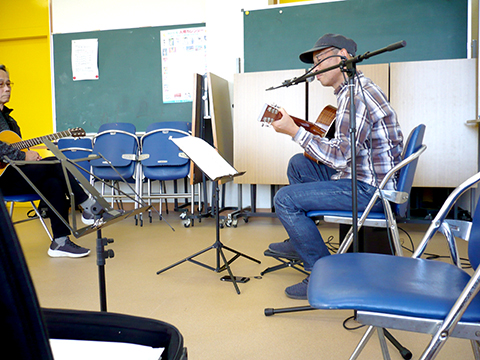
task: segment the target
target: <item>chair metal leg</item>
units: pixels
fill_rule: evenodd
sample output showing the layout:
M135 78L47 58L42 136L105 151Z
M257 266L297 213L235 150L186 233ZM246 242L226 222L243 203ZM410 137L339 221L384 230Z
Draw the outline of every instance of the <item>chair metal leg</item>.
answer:
M360 341L357 345L349 360L356 360L367 343L369 341L375 330L375 326L369 326Z
M32 200L31 204L34 210L42 225L44 229L49 237L51 241L53 241L53 237L50 232L47 226L38 209Z
M386 344L384 329L382 328L378 328L379 327L376 328L379 339L380 345L381 347L384 360L391 360L387 346L387 342Z
M472 349L475 359L476 360L480 360L480 346L479 342L475 340L471 340Z
M396 253L397 256L403 256L403 252L400 241L400 237L398 231L396 220L388 200L382 198L382 199L384 203L384 207L387 213L387 223L388 227L393 239L393 243Z
M31 202L31 204L35 213L42 225L50 240L53 241L53 237L45 222L40 213L40 212L32 200ZM10 217L11 219L13 215L14 206L15 202L11 201L13 202L10 202L10 207L9 211ZM30 219L19 221L21 222L35 219L33 218L31 219Z
M9 213L10 217L11 219L13 215L14 206L15 202L12 201L10 205Z

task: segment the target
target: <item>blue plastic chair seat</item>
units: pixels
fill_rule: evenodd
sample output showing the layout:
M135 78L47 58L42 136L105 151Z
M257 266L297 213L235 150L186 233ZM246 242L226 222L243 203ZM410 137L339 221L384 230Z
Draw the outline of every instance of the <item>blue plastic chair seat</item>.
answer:
M315 308L322 309L351 309L417 317L421 318L444 319L467 283L470 279L470 275L456 266L451 264L438 261L378 254L358 253L347 253L349 254L334 255L322 258L316 262L310 277L308 292L309 303ZM480 297L476 297L463 316L461 320L475 322L480 321ZM357 273L361 268L361 276L351 276L352 273Z
M41 200L40 196L37 194L23 194L19 195L5 195L3 196L5 201L10 202L29 202L34 201Z
M339 211L325 210L314 210L316 211L311 211L307 212L307 216L310 217L333 216L337 217L352 218L353 216L351 211L343 211L337 210ZM367 217L367 219L386 220L386 217L384 212L370 212ZM358 213L358 217L361 217L364 213L359 211Z

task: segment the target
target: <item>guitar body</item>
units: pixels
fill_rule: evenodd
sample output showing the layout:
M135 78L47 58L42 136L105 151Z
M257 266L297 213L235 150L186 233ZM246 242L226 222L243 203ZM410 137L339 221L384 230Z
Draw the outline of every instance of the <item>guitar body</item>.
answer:
M81 137L86 135L85 131L81 128L75 128L45 136L23 141L15 132L7 130L0 132L0 141L8 144L19 150L26 152L29 147L37 145L42 143L46 140L56 140L65 137L69 136L76 137ZM0 176L1 176L9 164L3 161L0 161Z
M331 105L327 105L322 111L314 123L309 122L292 116L292 118L296 125L305 128L308 132L321 137L333 138L335 129L334 124L336 117L336 108ZM263 123L271 124L274 121L280 120L282 118L282 114L276 106L265 104L258 120ZM315 159L305 152L304 155L313 161L318 162Z
M0 141L10 144L15 143L21 141L20 135L19 137L18 134L14 132L9 130L5 130L5 131L0 132ZM8 165L8 164L2 161L0 163L0 176L1 176ZM26 149L21 150L25 152L26 152Z

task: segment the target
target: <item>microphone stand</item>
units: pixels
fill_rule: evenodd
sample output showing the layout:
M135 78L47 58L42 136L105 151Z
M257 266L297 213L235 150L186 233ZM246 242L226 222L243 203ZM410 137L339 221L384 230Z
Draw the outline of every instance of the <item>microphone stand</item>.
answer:
M354 80L357 73L356 68L356 64L361 62L366 59L389 51L393 51L406 46L406 41L399 41L388 46L372 52L367 52L362 55L359 55L350 59L343 58L338 65L333 66L311 73L308 71L303 75L299 77L284 81L280 86L268 88L267 91L299 84L307 81L311 78L319 74L327 72L338 68L348 76L348 81L350 104L350 126L351 156L352 198L353 251L358 253L358 218L357 195L356 162L356 110L354 100L354 96L355 84ZM315 308L308 306L295 307L278 309L266 308L264 311L265 316L271 316L277 313L293 312L315 310ZM402 346L390 333L386 332L388 338L399 351L404 359L411 359L412 355L410 351Z

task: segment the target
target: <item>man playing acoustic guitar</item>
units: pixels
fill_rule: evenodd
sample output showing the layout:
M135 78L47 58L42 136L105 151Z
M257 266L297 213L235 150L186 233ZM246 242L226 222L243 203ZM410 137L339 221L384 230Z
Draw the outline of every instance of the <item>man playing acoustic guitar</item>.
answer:
M15 148L7 143L0 140L0 162L6 157L11 160L20 160L33 161L32 164L21 165L21 169L59 213L67 223L70 204L68 197L68 191L61 164L49 164L33 163L42 159L38 153L32 150L22 151ZM50 219L54 239L49 247L48 254L52 257L83 257L89 254L90 250L77 245L69 239L70 229L50 210ZM21 136L20 129L17 123L9 114L13 111L4 105L10 100L12 85L5 65L0 65L0 131L12 131ZM5 195L13 195L34 193L34 191L18 172L12 166L8 166L0 177L0 190ZM98 203L87 195L74 178L69 173L71 187L77 204L83 209L83 217L87 219L93 219L93 212L101 212Z
M280 109L283 118L271 124L276 131L288 135L305 150L306 155L318 161L313 161L302 154L297 154L290 159L287 172L290 185L280 189L275 196L275 210L290 237L285 242L269 244L269 251L285 257L301 257L306 271L311 271L316 260L330 253L319 232L314 220L306 216L307 212L313 210L352 210L351 154L349 106L350 100L346 75L338 68L316 75L323 86L332 87L337 99L337 106L334 137L330 139L309 133L302 127L297 126L292 118L284 109ZM357 131L356 162L358 185L358 210L363 211L374 193L376 187L382 180L387 172L400 161L403 147L403 136L394 111L380 88L358 70L355 80L354 98L356 110L356 127ZM317 71L338 65L344 59L349 59L356 55L357 45L353 40L337 34L326 34L317 41L313 48L299 55L301 61L316 65L313 71ZM285 292L288 297L296 299L307 299L308 277L300 283L286 288ZM394 189L396 185L395 179L391 179L385 189ZM381 203L376 204L374 210L382 207Z

